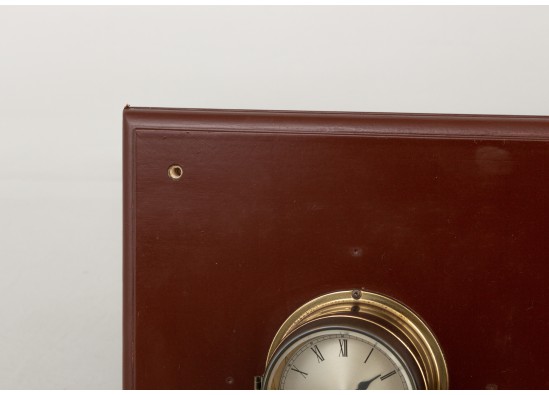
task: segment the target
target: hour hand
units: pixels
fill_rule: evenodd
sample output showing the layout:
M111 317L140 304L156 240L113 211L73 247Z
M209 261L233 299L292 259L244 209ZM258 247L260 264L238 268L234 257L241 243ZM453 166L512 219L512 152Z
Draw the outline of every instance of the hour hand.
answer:
M380 374L367 381L363 381L359 382L358 387L357 385L357 390L367 390L371 383L375 380L381 376Z

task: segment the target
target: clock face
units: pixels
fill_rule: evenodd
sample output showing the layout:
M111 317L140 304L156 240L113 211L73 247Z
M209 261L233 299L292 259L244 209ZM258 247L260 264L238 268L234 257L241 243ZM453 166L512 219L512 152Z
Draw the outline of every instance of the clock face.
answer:
M272 371L267 384L268 388L287 389L381 389L416 389L414 382L408 370L402 362L402 358L391 348L378 339L361 332L351 330L331 329L320 329L301 337L283 351L274 362Z

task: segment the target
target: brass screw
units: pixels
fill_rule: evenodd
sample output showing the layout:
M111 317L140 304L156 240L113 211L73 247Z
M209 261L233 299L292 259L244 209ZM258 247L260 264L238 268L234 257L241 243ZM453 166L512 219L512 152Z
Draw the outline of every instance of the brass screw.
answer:
M181 166L176 164L172 164L168 169L168 175L171 179L175 181L180 179L181 178L183 174L183 170Z

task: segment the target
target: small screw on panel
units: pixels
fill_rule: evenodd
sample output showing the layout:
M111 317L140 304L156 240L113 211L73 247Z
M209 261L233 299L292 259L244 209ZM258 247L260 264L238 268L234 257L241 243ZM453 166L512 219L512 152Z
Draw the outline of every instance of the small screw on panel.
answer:
M358 247L353 247L349 250L352 257L358 258L363 256L363 252L364 252L362 248Z
M362 292L359 290L354 290L353 289L352 294L353 299L357 300L361 298Z
M181 166L176 164L172 164L168 169L168 176L173 180L178 180L182 177L183 173L183 170Z

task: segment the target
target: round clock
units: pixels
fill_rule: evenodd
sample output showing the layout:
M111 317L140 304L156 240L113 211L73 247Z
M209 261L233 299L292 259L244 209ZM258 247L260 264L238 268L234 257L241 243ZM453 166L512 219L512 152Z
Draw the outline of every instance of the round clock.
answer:
M261 382L261 388L267 389L448 389L448 375L443 353L433 333L419 316L403 304L391 298L376 293L353 290L326 294L307 303L294 312L283 324L275 336L268 353L266 370Z

